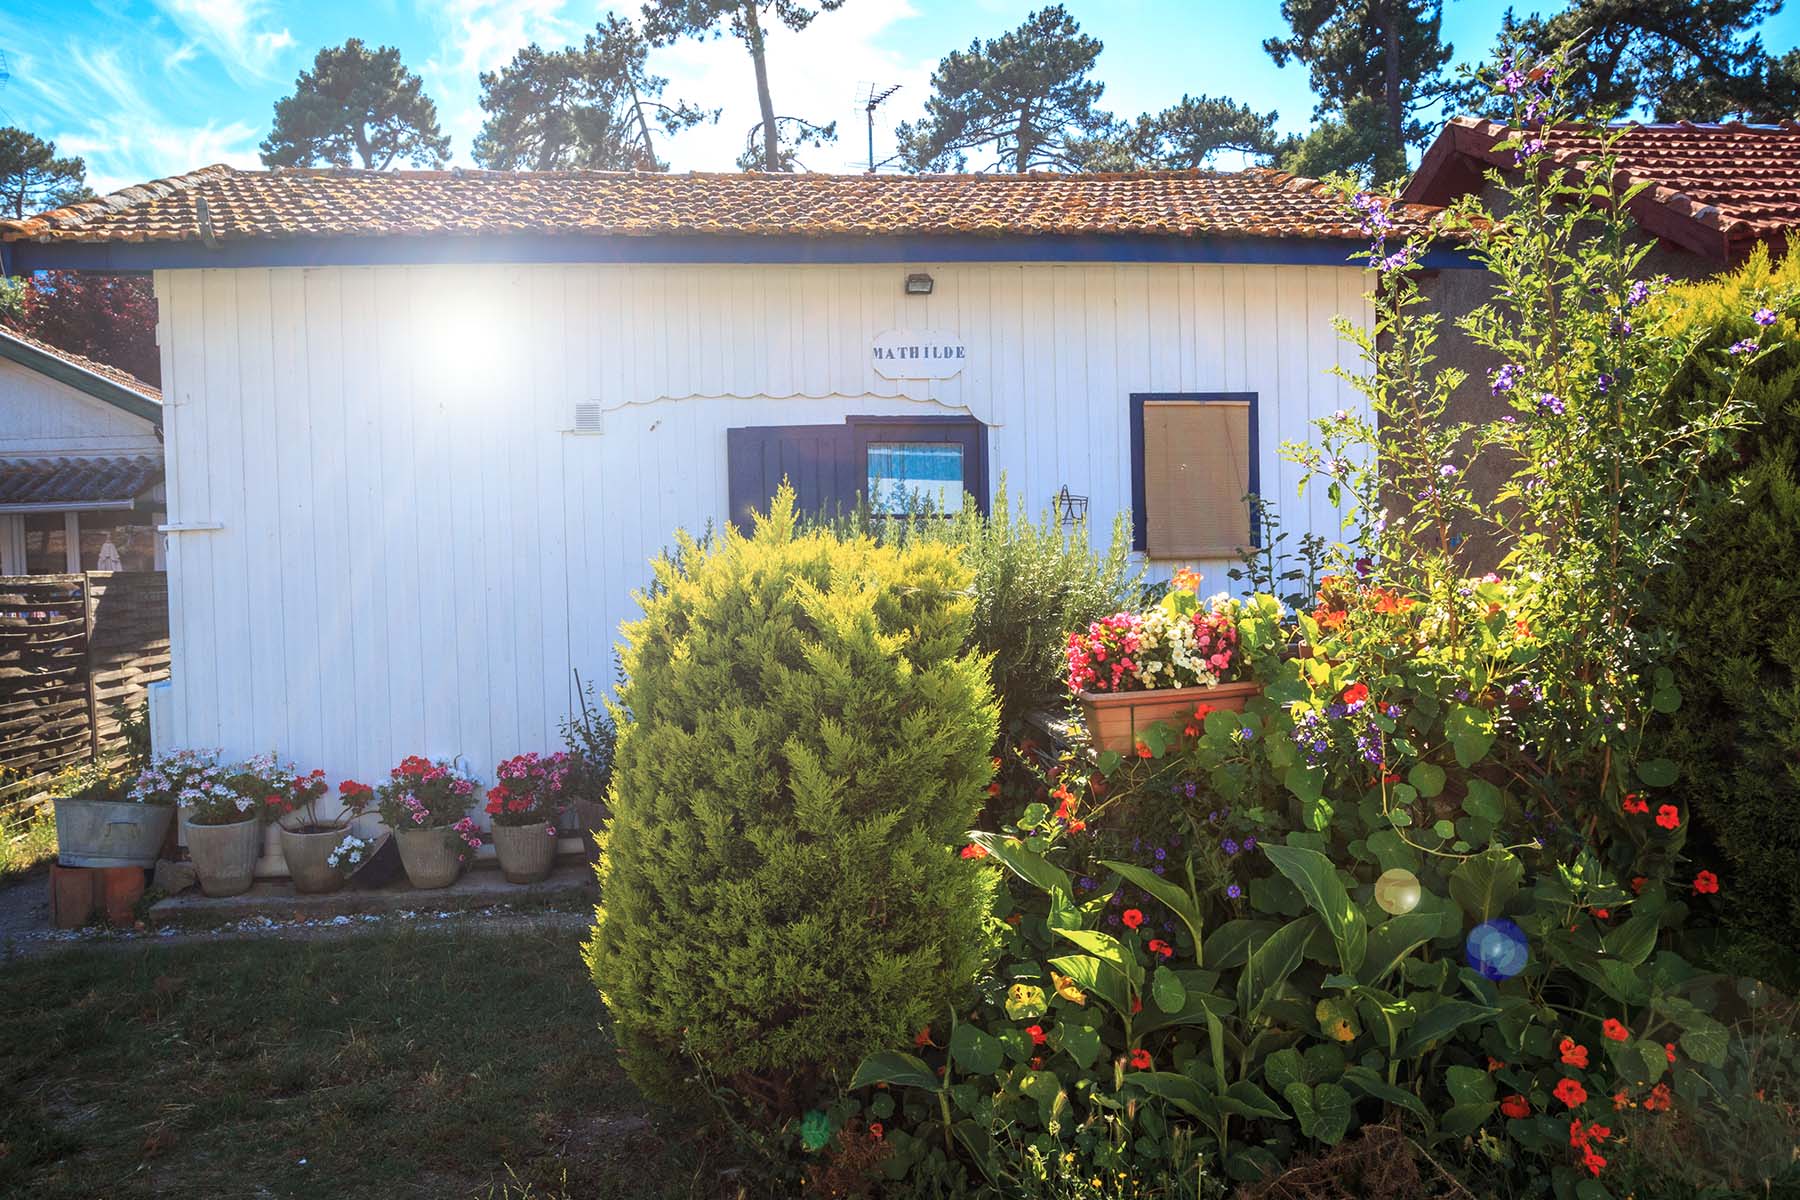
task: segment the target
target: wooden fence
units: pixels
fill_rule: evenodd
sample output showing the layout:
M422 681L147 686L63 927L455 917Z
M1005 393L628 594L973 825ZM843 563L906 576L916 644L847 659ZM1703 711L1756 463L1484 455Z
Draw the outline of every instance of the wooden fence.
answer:
M0 577L0 777L33 776L110 753L123 745L117 707L134 709L144 701L146 684L169 675L168 607L166 577L160 572Z

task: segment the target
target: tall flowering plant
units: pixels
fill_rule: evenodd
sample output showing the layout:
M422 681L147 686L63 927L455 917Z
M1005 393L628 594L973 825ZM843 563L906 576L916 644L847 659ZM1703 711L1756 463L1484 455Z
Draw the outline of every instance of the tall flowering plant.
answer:
M577 775L575 757L568 752L557 752L546 756L531 752L506 759L496 767L497 784L488 791L485 810L495 825L522 826L548 822L554 837L556 820L571 798L570 792Z
M406 758L389 772L389 779L374 789L377 810L383 822L396 831L441 829L451 832L463 842L468 851L478 849L482 843L478 828L467 814L476 794L478 781L458 763L446 760L431 760L415 755Z

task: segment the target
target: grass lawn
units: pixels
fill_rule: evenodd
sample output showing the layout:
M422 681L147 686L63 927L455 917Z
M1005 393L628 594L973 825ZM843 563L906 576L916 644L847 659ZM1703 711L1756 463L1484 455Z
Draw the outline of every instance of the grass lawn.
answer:
M577 956L579 932L452 934L404 931L318 941L251 941L64 951L0 967L0 1195L71 1198L177 1195L216 1197L705 1197L718 1193L718 1165L681 1124L662 1125L620 1072L601 1021L602 1006Z

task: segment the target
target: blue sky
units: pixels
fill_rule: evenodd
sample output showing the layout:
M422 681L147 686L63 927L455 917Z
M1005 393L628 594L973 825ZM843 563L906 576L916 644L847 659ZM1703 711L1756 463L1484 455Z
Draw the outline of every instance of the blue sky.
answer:
M303 4L256 0L9 0L0 13L0 48L7 56L12 78L0 92L0 121L24 126L87 158L92 184L101 191L219 161L253 166L274 105L319 46L353 36L398 46L409 66L422 74L453 142L455 161L466 164L479 121L477 74L500 67L527 41L557 46L578 39L606 7L555 0L319 0ZM916 114L928 89L930 70L946 51L1015 27L1036 4L1009 0L851 0L801 34L771 33L771 76L778 111L840 122L840 142L805 158L813 170L857 169L866 153L858 90L872 81L903 85L877 122L877 156L888 154L896 121ZM1260 47L1263 38L1283 31L1277 0L1067 0L1067 8L1106 46L1098 67L1109 109L1127 115L1162 107L1185 92L1223 94L1279 113L1285 129L1305 128L1313 103L1302 68L1277 69ZM720 123L685 133L661 149L677 169L729 169L756 117L750 65L740 46L730 41L685 43L654 52L652 68L672 79L668 95L725 109ZM1444 28L1460 62L1479 58L1491 44L1505 0L1448 0ZM1769 21L1762 36L1774 50L1800 45L1800 6ZM1559 7L1555 0L1513 0L1520 12Z

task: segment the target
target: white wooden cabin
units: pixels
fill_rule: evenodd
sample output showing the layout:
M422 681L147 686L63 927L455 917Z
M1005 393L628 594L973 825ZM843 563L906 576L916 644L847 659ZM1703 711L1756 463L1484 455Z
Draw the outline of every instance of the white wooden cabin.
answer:
M461 756L486 779L501 757L557 747L573 676L610 684L618 627L674 530L721 526L786 475L817 503L950 470L985 503L1000 484L1038 508L1064 492L1084 498L1095 538L1133 512L1138 546L1157 574L1194 564L1221 589L1235 548L1254 539L1245 493L1277 501L1287 531L1336 535L1339 517L1315 488L1302 503L1279 444L1308 437L1312 419L1359 402L1331 370L1355 361L1331 321L1368 322L1357 230L1318 186L1275 172L963 177L533 174L466 172L245 171L214 167L22 222L0 222L10 268L154 269L165 390L174 672L168 724L174 743L244 755L269 749L340 778L378 779L404 755Z

